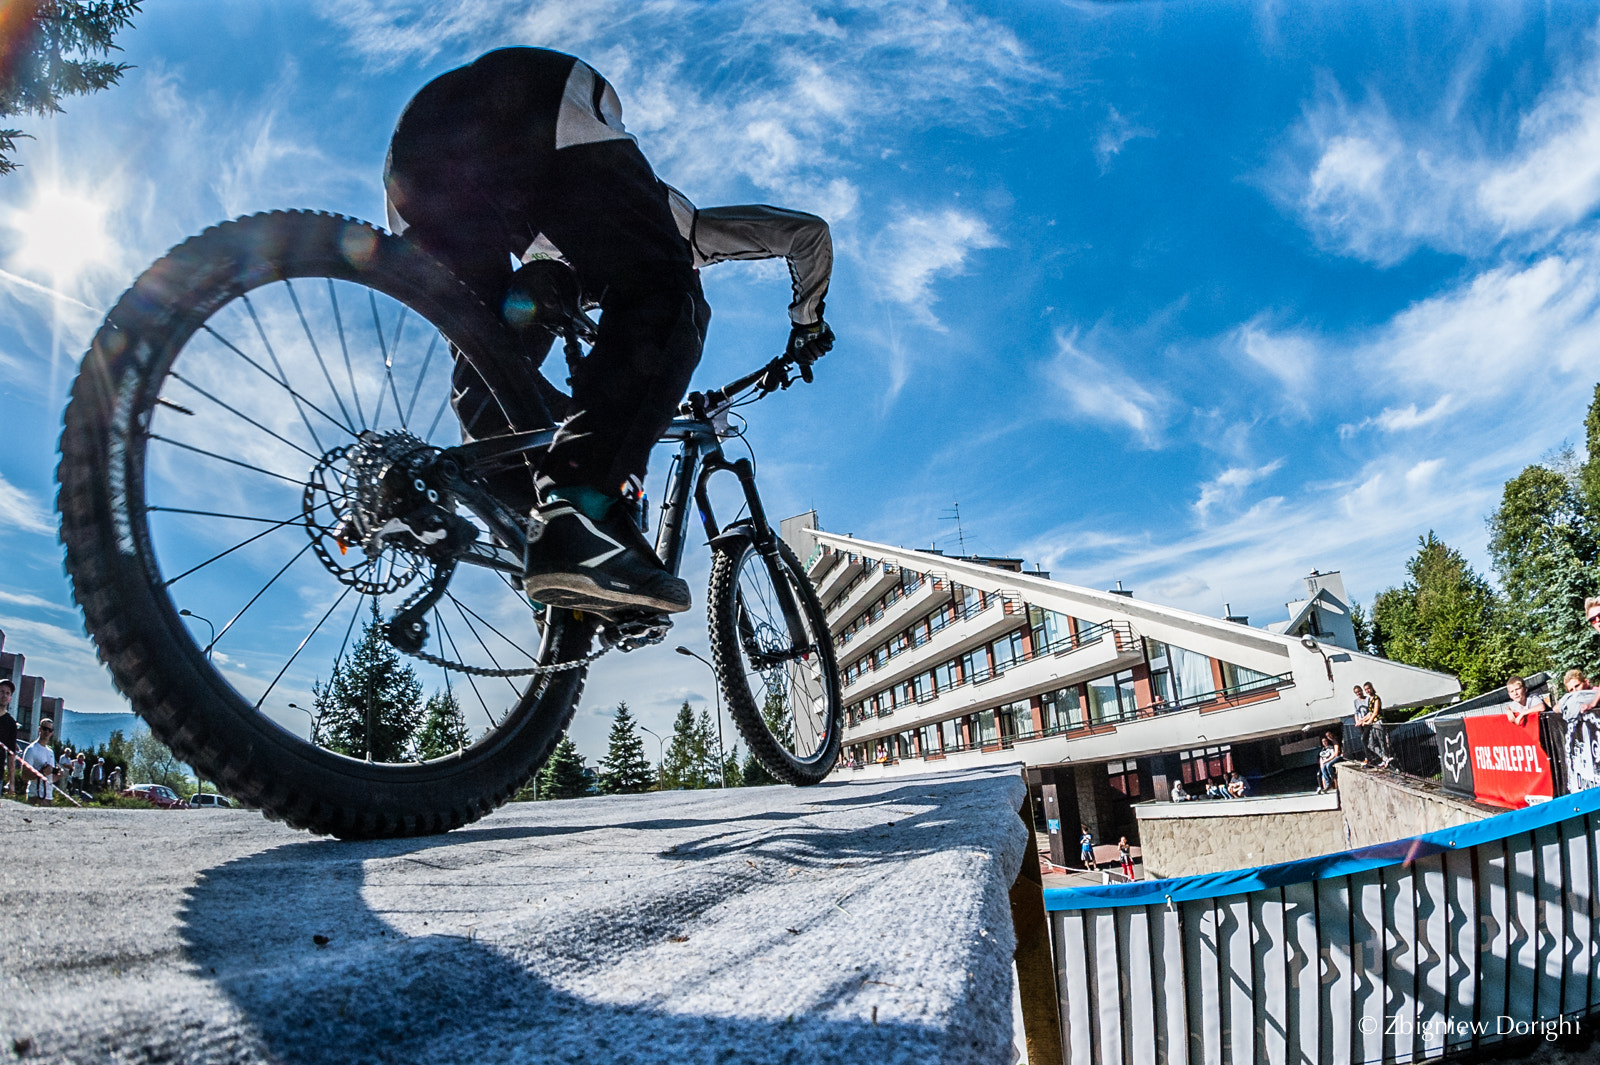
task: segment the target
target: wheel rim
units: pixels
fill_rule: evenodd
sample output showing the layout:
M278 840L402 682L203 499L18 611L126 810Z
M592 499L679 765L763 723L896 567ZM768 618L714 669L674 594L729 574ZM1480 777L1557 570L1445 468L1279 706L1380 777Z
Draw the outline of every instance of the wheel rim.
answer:
M753 547L746 550L740 562L733 600L741 676L732 681L744 685L766 724L768 733L791 758L809 765L826 756L835 714L826 631L818 632L804 609L799 610L805 642L797 643L791 637L773 578L763 557ZM781 571L798 608L801 602L800 592L787 565Z
M368 738L363 717L352 729L330 726L352 716L351 699L318 698L338 665L349 667L357 651L376 647L367 628L374 613L387 620L425 578L414 555L386 542L370 556L358 545L334 552L325 533L345 497L336 455L364 431L400 430L435 448L460 442L460 431L449 405L452 357L441 327L405 303L360 282L316 276L270 281L223 303L192 331L174 357L150 410L148 433L136 466L147 561L197 652L245 706L312 747L398 772L413 772L424 754L445 758L504 727L538 687L538 679L480 676L471 671L525 670L550 658L554 629L528 603L512 574L459 565L444 596L429 612L426 652L467 668L445 668L407 657L398 666L411 669L423 698L451 696L461 710L460 727L449 731L455 747L391 743L383 724ZM373 685L368 705L385 706L402 689Z

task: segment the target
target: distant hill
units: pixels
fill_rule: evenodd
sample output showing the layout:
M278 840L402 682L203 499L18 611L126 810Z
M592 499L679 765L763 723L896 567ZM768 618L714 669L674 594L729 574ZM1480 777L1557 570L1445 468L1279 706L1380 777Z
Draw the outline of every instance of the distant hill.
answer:
M108 741L112 732L120 729L130 740L135 732L148 728L137 715L130 712L112 713L92 713L78 712L67 709L62 715L64 720L56 723L58 734L64 743L75 748L93 749Z

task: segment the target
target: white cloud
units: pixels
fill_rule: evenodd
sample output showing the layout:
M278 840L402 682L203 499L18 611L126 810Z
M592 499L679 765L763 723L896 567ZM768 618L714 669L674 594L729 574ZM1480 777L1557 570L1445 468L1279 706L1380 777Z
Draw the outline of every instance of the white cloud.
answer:
M1557 79L1520 119L1514 139L1503 151L1485 146L1497 143L1494 131L1469 127L1456 112L1460 86L1448 93L1438 114L1403 122L1395 118L1377 95L1353 106L1335 86L1324 83L1295 132L1305 153L1278 193L1325 246L1340 253L1384 265L1395 263L1421 246L1480 255L1510 236L1538 247L1600 206L1600 38L1592 34L1588 50L1565 76ZM1470 59L1462 77L1482 76L1482 64Z
M1265 325L1263 317L1259 317L1235 330L1233 340L1239 350L1251 361L1279 380L1290 393L1300 393L1313 383L1319 355L1320 341L1302 333L1272 331Z
M1284 465L1285 460L1280 458L1257 468L1243 467L1230 467L1216 477L1203 483L1194 508L1202 521L1207 519L1212 508L1222 503L1230 502L1238 498L1246 488L1270 476Z
M1155 595L1166 600L1182 600L1191 599L1210 589L1209 583L1196 576L1180 576L1156 582L1151 588Z
M369 0L339 0L327 16L346 32L351 46L374 66L466 60L489 48L520 44L546 46L581 55L618 87L626 121L660 173L699 202L721 199L746 182L792 205L838 220L852 211L858 193L846 173L855 158L877 158L885 148L885 135L935 124L978 128L998 118L1022 114L1040 87L1059 83L1062 75L1035 62L1019 38L999 22L972 13L951 0L918 0L890 5L848 0L821 13L805 0L763 0L735 6L664 0L642 5L622 0L557 0L528 7L473 0L377 4Z
M1057 353L1045 369L1046 375L1062 393L1074 411L1091 419L1131 431L1144 446L1154 446L1162 427L1163 413L1171 401L1164 395L1145 386L1117 368L1105 364L1079 347L1077 331L1057 335Z
M875 242L872 258L877 264L877 276L884 295L910 312L912 317L926 325L937 326L938 322L930 309L936 298L932 292L932 284L940 276L958 275L966 272L968 258L973 251L997 247L1000 243L983 220L974 215L952 209L929 213L905 213L886 226Z
M1155 131L1135 124L1124 116L1114 107L1109 107L1107 118L1097 136L1094 151L1101 174L1106 173L1112 161L1128 143L1135 139L1156 137Z
M45 609L64 611L70 611L71 608L59 603L53 602L32 594L12 592L0 589L0 603L6 603L26 608Z
M1348 438L1369 427L1374 427L1384 432L1402 432L1434 423L1460 406L1452 395L1446 394L1425 409L1419 410L1416 403L1410 403L1402 408L1386 408L1377 415L1364 419L1360 423L1340 425L1339 432L1341 438Z
M56 527L49 513L28 493L13 485L0 474L0 526L8 526L32 533L51 534Z

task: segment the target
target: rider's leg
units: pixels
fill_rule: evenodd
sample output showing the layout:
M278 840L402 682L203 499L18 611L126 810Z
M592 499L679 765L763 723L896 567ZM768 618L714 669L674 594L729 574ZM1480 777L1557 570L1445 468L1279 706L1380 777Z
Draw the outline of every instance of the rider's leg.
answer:
M687 584L666 572L639 529L633 510L620 504L621 487L631 478L643 479L650 451L674 415L699 358L709 311L662 188L632 141L611 141L562 149L544 187L539 228L569 257L589 293L600 293L602 313L596 344L572 376L574 412L563 424L538 473L543 503L534 518L541 539L530 550L526 583L530 595L545 602L561 602L561 597L666 611L680 611L691 605Z

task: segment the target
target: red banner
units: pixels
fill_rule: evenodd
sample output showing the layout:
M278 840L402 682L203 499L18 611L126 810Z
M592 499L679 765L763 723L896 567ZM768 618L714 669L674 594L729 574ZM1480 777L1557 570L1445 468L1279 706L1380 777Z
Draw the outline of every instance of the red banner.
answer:
M1552 799L1554 787L1551 766L1540 740L1538 715L1531 715L1520 725L1514 724L1500 713L1465 717L1464 722L1477 801L1513 809L1519 809Z

